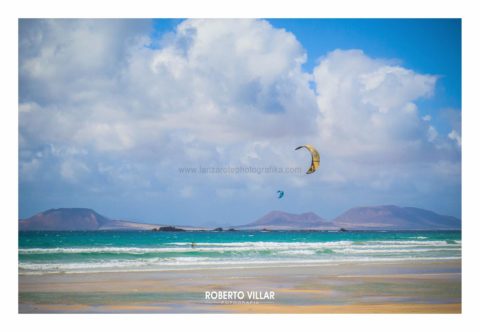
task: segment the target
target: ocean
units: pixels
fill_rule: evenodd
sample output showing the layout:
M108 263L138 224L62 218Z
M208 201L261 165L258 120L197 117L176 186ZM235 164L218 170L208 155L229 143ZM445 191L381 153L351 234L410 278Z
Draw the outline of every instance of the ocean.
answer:
M63 273L150 271L230 268L243 268L263 266L299 266L348 262L378 262L422 260L445 260L461 258L461 231L347 232L322 232L306 231L302 232L280 231L271 232L251 231L217 232L162 232L140 231L97 231L95 232L19 232L19 275Z

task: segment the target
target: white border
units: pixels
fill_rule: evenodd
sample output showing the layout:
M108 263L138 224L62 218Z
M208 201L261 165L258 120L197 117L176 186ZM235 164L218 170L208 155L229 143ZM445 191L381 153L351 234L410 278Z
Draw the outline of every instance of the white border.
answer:
M1 18L1 32L2 55L0 63L2 107L0 111L1 175L2 249L1 309L3 326L8 330L63 331L83 331L87 329L113 331L136 331L143 329L162 331L201 330L236 331L264 329L268 331L278 330L355 331L359 330L376 331L466 331L478 328L479 271L477 242L479 234L478 191L480 187L478 179L479 161L479 141L477 125L479 121L478 85L475 81L479 78L478 62L480 58L478 42L479 16L472 0L469 5L459 1L383 1L363 0L319 2L313 7L308 0L262 2L257 1L198 0L185 1L177 0L167 5L159 1L151 3L145 0L104 2L97 0L69 1L60 0L23 0L10 4L2 3ZM162 315L18 315L18 294L17 246L18 186L17 178L18 92L18 17L153 17L360 17L370 18L379 17L461 17L463 34L463 139L463 190L462 194L463 252L463 315L457 315Z

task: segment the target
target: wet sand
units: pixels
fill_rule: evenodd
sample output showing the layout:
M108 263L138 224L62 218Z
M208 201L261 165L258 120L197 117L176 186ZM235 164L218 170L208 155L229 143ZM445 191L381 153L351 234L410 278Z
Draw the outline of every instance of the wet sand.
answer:
M344 263L314 266L234 268L149 272L140 272L28 275L19 275L19 313L256 313L461 313L461 260L434 261L390 263ZM274 299L238 300L205 300L205 291L242 291L246 294L253 291L258 293L275 292Z

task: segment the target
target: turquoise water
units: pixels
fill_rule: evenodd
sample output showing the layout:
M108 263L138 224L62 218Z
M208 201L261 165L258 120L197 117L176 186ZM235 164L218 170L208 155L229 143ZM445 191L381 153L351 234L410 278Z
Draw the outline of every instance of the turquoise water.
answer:
M257 231L217 232L161 232L137 231L125 232L104 231L100 232L19 232L19 274L100 272L109 271L157 271L177 269L232 268L243 268L251 266L262 266L307 265L337 262L433 260L457 259L461 257L461 233L457 231L387 232L261 232Z

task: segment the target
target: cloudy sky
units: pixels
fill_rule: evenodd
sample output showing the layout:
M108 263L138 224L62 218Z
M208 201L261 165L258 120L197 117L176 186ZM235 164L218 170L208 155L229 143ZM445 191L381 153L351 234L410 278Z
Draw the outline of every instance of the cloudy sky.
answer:
M312 211L326 218L333 218L349 207L390 204L424 208L459 217L461 212L461 29L459 20L19 20L19 37L19 161L20 217L24 218L49 208L68 207L89 207L109 217L166 224L213 225L235 225L250 222L273 209L297 213ZM199 174L198 167L267 169L272 166L303 169L300 173L258 173ZM295 147L307 143L315 145L321 153L321 169L312 175L303 174L310 164L307 151L294 151ZM184 174L183 167L197 169L196 173ZM280 201L276 196L277 189L286 194Z

